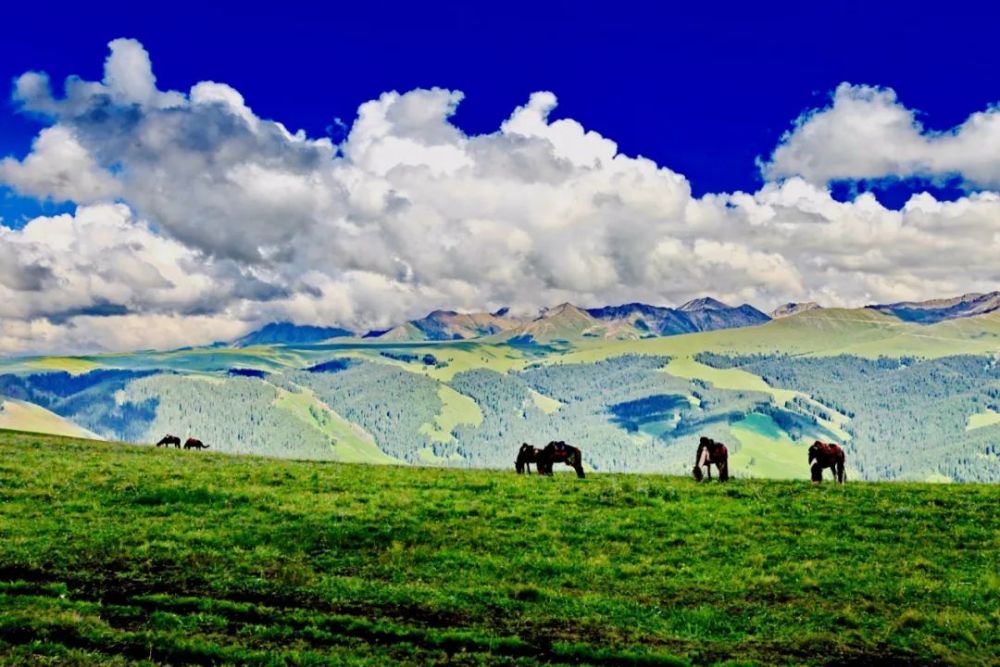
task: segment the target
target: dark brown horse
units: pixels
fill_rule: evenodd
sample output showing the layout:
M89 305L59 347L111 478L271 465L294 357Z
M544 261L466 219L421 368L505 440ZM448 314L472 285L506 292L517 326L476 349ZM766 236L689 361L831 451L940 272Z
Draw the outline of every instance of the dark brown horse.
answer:
M176 448L181 448L181 440L176 436L168 434L164 436L161 440L156 443L156 447L164 446L168 447L172 445Z
M707 474L707 479L711 480L711 465L716 465L720 482L725 482L729 480L728 467L728 449L724 444L705 437L701 437L697 448L696 461L693 471L694 478L698 481L702 481L705 476L702 471L703 466Z
M814 483L822 482L823 468L831 468L835 480L839 483L844 483L846 479L845 466L846 456L843 448L836 444L822 442L817 440L809 449L808 456L808 461L811 466L811 476Z
M575 470L578 478L584 478L585 476L582 464L582 454L581 450L562 441L550 441L543 449L539 450L536 456L536 468L539 475L552 475L554 463L564 463Z
M210 447L208 445L197 439L193 438L188 438L185 442L183 446L184 450L191 449L207 449Z
M515 467L518 474L526 473L530 474L531 471L530 464L535 463L537 467L538 456L541 450L524 442L518 452L515 463Z

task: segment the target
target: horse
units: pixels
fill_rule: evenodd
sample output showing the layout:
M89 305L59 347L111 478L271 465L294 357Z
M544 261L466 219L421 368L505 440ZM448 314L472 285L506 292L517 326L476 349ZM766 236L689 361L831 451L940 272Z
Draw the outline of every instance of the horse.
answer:
M173 435L167 434L159 441L156 443L156 447L165 446L169 447L171 444L176 448L181 448L181 441L178 437Z
M720 482L725 482L729 480L728 467L728 449L724 444L705 437L701 437L698 446L696 456L696 462L693 468L693 475L696 481L702 481L704 477L701 467L704 467L707 474L707 478L711 481L711 464L717 467Z
M210 447L208 445L197 439L193 438L188 438L185 442L183 446L184 450L193 449L207 449Z
M846 456L843 448L836 444L817 441L808 449L808 461L811 466L811 478L814 483L821 483L823 468L831 468L835 480L839 483L846 482L845 464Z
M518 474L526 473L531 474L530 464L535 463L537 468L538 455L541 451L540 449L532 446L527 443L523 443L518 453L515 463L515 467Z
M578 478L584 478L585 474L582 465L582 454L581 450L562 441L550 441L543 449L539 450L536 456L536 468L539 475L553 475L553 463L563 462L574 469Z

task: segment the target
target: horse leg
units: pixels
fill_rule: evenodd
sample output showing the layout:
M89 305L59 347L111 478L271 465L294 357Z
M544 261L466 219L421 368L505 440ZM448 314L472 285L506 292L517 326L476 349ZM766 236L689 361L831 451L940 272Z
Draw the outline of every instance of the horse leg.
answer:
M843 462L839 462L836 467L836 475L838 483L843 484L845 481L845 467Z
M711 463L706 463L705 466L704 465L707 474L707 478L710 482L712 478L711 471Z
M723 462L718 464L717 463L719 474L719 482L727 482L729 478L728 471L728 462Z
M812 465L811 472L812 483L820 483L822 480L822 466L818 462Z
M582 479L586 477L582 466L582 457L578 452L574 457L572 466L575 470L578 478Z

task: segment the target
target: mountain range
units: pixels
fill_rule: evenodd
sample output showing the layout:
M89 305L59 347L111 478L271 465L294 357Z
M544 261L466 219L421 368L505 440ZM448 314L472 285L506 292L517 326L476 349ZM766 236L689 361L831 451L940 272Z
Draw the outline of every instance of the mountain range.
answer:
M905 302L883 305L869 305L870 309L893 315L904 321L927 324L931 324L946 320L977 316L1000 310L1000 290L988 293L971 293L956 297L914 302Z
M748 304L732 306L710 297L701 297L673 308L639 303L584 309L569 303L564 303L528 317L512 315L507 307L493 312L459 312L451 310L436 310L421 318L412 320L388 329L360 333L337 327L302 326L286 322L270 323L233 342L232 347L246 347L254 345L288 345L317 343L336 338L358 337L383 342L418 342L487 339L494 342L539 343L585 338L626 340L694 333L761 325L769 321L824 308L815 302L785 303L768 314ZM956 297L918 301L868 305L864 309L889 315L905 322L928 324L980 315L1000 310L1000 291L988 293L971 293Z
M975 294L953 298L846 309L807 303L784 304L769 315L749 305L731 306L707 297L670 308L638 303L588 309L565 303L522 318L504 309L481 313L438 311L383 332L361 334L340 328L274 322L234 341L205 347L73 357L0 358L0 428L79 434L151 444L167 433L202 438L214 451L305 459L475 467L509 467L513 446L559 439L580 445L592 470L688 473L694 444L703 434L727 443L735 476L808 477L804 449L815 439L846 445L852 479L1000 481L1000 316L995 295Z

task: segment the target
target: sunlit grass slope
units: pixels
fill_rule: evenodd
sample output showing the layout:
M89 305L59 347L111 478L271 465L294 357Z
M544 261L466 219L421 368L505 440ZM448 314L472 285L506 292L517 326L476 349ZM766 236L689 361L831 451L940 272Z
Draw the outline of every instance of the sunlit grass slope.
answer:
M697 485L689 479L614 475L526 477L500 472L303 463L88 442L7 432L0 435L0 662L10 664L384 665L389 664L617 665L732 664L996 664L1000 581L995 569L1000 540L1000 487L975 485L859 484L815 486L802 482L736 480L729 484Z
M5 400L0 397L0 429L15 430L75 437L98 439L96 435L77 425L39 406L26 402L14 400Z

